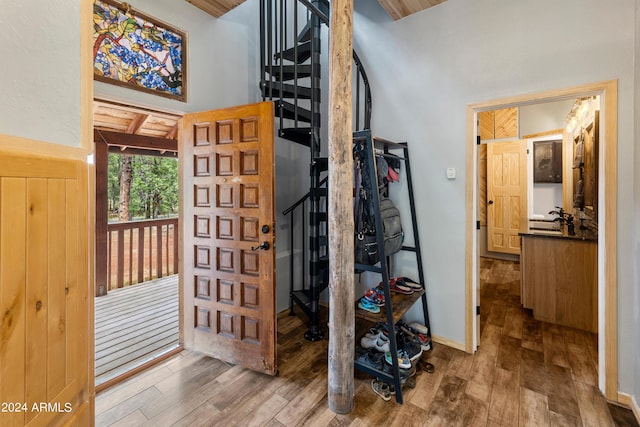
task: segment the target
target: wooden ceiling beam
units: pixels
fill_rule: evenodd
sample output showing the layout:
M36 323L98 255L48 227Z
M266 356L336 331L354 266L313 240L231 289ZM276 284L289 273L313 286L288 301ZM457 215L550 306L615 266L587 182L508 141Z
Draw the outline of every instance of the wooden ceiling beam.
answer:
M103 142L110 146L123 147L129 147L147 150L156 150L160 151L164 150L177 152L178 148L177 141L176 139L172 139L152 137L115 132L103 130L94 130L94 141L98 141Z
M177 158L177 152L173 151L162 151L146 149L141 149L122 147L125 149L121 150L121 147L116 146L110 146L107 150L111 153L133 155L149 156L171 158Z
M131 121L126 131L127 134L136 134L144 125L146 121L150 118L150 114L138 114L135 119Z
M176 123L167 133L166 137L170 139L175 139L177 138L178 128L178 123Z

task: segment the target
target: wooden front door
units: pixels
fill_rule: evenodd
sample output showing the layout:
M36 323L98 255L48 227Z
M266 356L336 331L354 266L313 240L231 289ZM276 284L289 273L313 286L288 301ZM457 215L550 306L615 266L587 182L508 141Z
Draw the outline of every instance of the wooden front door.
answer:
M519 234L521 218L526 220L527 208L526 140L517 140L505 142L487 143L487 231L488 251L515 254L520 254L520 238Z
M276 344L274 219L274 148L273 105L271 101L219 110L184 115L180 136L182 191L181 213L183 240L183 282L184 344L187 349L202 352L222 360L272 375L276 373Z
M85 161L54 158L44 154L36 156L20 153L0 152L0 311L2 315L0 349L0 399L2 403L0 426L39 425L90 425L93 375L89 368L93 366L93 333L89 307L90 295L90 275L88 192L88 167Z

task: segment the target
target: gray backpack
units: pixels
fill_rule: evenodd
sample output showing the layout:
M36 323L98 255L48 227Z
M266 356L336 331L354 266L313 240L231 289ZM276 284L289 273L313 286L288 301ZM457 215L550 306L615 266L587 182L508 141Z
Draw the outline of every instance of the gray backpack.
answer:
M403 233L399 211L390 199L386 198L380 198L380 209L381 221L383 229L384 239L384 254L387 256L397 253L401 250L403 241L404 233Z

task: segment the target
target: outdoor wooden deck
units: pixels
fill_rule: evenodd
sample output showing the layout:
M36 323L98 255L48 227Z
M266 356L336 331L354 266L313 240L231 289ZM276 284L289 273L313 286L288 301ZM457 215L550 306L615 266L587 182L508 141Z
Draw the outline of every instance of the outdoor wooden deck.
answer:
M95 298L95 382L97 386L121 375L179 346L178 283L178 275L173 275L109 292L106 296Z

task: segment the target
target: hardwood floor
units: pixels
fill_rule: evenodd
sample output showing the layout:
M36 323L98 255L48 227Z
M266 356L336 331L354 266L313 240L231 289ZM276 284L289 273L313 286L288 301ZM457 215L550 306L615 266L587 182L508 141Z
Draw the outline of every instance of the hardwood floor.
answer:
M278 351L279 377L271 377L236 367L205 356L185 351L140 374L99 394L96 400L96 426L247 426L254 425L277 426L315 425L320 426L545 426L596 426L637 425L627 409L617 408L612 412L596 386L595 337L588 333L535 321L528 312L519 308L518 264L482 261L482 291L483 329L480 349L474 356L436 343L434 350L423 356L435 365L435 373L418 372L415 387L404 391L405 405L382 401L370 388L371 377L356 371L354 413L336 416L327 406L327 340L311 343L304 340L303 333L307 328L301 316L290 317L283 313L278 322Z
M178 311L178 275L174 275L111 291L107 295L95 298L95 365L96 385L103 384L179 346Z

